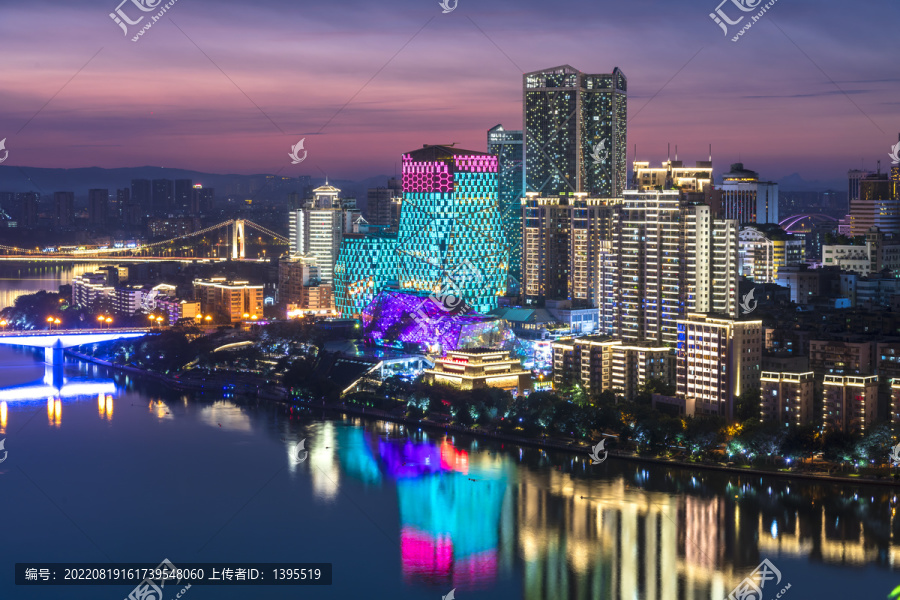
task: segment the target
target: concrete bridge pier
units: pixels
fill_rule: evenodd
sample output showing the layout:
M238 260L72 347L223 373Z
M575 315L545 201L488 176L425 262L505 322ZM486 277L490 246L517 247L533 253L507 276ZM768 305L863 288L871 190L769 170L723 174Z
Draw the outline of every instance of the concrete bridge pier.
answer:
M64 354L61 340L57 340L53 346L44 348L45 363L49 365L62 364L64 361Z

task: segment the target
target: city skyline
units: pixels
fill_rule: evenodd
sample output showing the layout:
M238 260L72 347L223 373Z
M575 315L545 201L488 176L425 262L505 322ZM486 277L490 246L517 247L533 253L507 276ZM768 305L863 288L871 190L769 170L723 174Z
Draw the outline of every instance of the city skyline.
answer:
M272 173L357 179L394 172L403 152L424 142L483 150L486 130L500 122L510 129L521 128L521 74L567 64L586 72L610 72L617 67L629 75L628 161L663 161L670 143L684 161L705 160L711 144L718 176L730 163L741 162L771 181L796 173L805 179L837 180L850 168L887 169L897 127L888 118L898 103L891 96L890 55L865 48L888 47L890 20L870 17L898 10L884 2L875 3L865 17L825 10L812 12L790 3L778 4L735 44L707 16L716 6L701 0L648 11L570 2L550 14L535 2L503 3L490 7L461 4L450 15L424 4L413 9L402 3L355 3L304 7L268 0L248 9L227 2L216 12L203 5L178 3L135 44L107 16L116 6L46 2L11 9L1 32L12 52L6 67L10 89L0 95L0 133L10 154L4 165L54 168L164 166L224 173ZM286 154L303 137L310 159L294 166ZM38 19L54 43L20 34ZM871 46L849 45L854 31L864 27ZM668 23L650 41L638 33L655 23ZM644 14L641 27L629 24L636 13Z

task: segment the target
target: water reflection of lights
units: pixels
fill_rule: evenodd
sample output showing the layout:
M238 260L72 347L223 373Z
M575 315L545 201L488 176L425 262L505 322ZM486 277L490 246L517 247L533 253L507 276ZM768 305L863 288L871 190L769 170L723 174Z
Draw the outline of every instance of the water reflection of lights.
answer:
M60 399L55 399L52 397L47 397L48 424L59 427L61 423L62 403Z
M338 494L340 487L340 476L338 466L337 450L335 440L335 425L330 421L324 423L316 436L307 442L306 446L309 452L309 458L310 470L314 494L319 498L325 500L332 500Z
M95 396L99 394L112 394L116 392L115 382L108 382L69 382L58 388L48 385L37 385L0 389L0 401L28 401L38 400L51 396L63 398L73 398L81 396Z
M3 401L4 402L0 402L0 432L4 433L7 426L8 410L7 402Z
M111 420L113 413L113 395L101 394L98 397L98 407L99 415L101 419Z
M217 402L212 405L202 408L199 413L199 418L204 422L213 427L219 427L233 431L242 432L251 432L252 428L250 419L239 407L227 402Z

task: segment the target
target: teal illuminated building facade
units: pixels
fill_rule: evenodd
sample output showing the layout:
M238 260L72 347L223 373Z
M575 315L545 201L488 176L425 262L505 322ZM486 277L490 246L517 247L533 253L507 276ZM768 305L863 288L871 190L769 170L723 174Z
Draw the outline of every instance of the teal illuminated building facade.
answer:
M395 283L399 291L427 296L448 314L464 310L486 313L496 308L498 295L505 294L509 264L509 246L504 233L498 201L498 158L488 153L457 149L450 146L425 146L421 149L403 155L403 202L397 237L386 234L357 234L344 236L336 268L335 295L337 308L344 317L359 316L366 305L389 284Z
M390 284L395 284L398 270L397 235L378 232L347 234L343 237L337 262L335 266L335 300L336 308L344 318L359 317L365 308L380 291Z
M499 124L488 130L487 148L489 153L498 157L498 200L504 232L510 251L509 276L519 282L521 278L521 264L522 207L521 200L525 197L524 188L524 169L523 132L519 130L506 130Z
M426 147L403 155L402 180L404 201L400 221L398 239L399 286L402 291L429 292L449 309L461 300L477 312L486 313L497 306L497 297L505 293L509 261L509 250L500 215L497 180L498 158L490 154L437 145Z
M626 186L627 169L626 162L627 80L618 67L609 74L586 74L567 65L557 67L525 74L523 83L526 192L536 192L543 196L569 195L580 191L597 198L620 197Z

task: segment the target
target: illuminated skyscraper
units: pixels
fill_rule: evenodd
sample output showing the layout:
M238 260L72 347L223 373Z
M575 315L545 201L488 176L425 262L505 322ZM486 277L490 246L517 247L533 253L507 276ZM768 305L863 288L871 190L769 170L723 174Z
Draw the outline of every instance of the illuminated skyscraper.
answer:
M524 175L523 132L519 130L506 130L499 124L488 130L488 152L498 157L498 196L502 222L506 239L510 249L510 262L509 275L518 281L521 279L520 265L521 259L521 245L522 223L521 200L524 196Z
M522 209L524 216L522 243L523 252L521 290L526 304L539 304L546 300L572 300L572 307L587 308L600 306L604 260L611 249L609 245L615 220L618 199L585 198L583 193L573 197L540 197L530 192Z
M398 280L401 290L458 297L480 312L488 312L497 306L497 296L505 292L509 256L500 216L497 179L498 158L489 154L439 145L427 146L403 155L403 209L400 220L398 242Z
M712 312L733 316L737 315L738 253L738 227L736 221L713 219L709 205L681 202L678 190L657 192L626 191L613 227L612 248L605 270L600 322L612 328L601 331L628 341L654 341L674 346L677 340L676 321L689 312L706 313Z
M316 256L320 279L324 283L332 284L334 267L340 249L344 217L339 198L340 189L327 185L314 189L315 199L312 207L293 210L289 212L289 235L290 245L289 250L291 257Z
M362 314L363 310L385 286L396 281L397 275L397 235L379 232L373 233L352 233L343 235L338 261L335 266L334 284L336 309L346 318L357 317Z
M623 73L617 68L610 74L585 74L567 65L525 74L523 88L524 110L525 192L538 192L544 197L583 191L592 197L619 197L626 187L626 102L627 82Z

